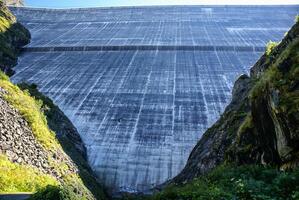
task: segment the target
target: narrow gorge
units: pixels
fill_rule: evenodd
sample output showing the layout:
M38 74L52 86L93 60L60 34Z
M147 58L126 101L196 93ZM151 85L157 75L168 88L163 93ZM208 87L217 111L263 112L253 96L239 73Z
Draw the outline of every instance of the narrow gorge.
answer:
M12 8L13 13L32 33L32 42L23 49L23 53L19 60L19 64L14 68L16 72L12 79L15 83L24 81L37 84L39 89L56 103L77 128L87 149L88 162L101 180L114 191L143 192L174 177L183 169L190 152L205 130L215 122L230 100L233 83L240 74L246 73L263 52L268 40L279 41L290 27L299 6L267 7L218 6L214 7L192 6L167 6L157 7L69 9L65 10L49 9Z
M6 8L1 2L1 69L4 73L0 72L0 140L0 166L8 171L0 175L0 188L2 192L11 192L22 186L24 191L37 192L32 198L43 199L45 195L57 195L64 199L106 199L112 196L134 199L245 199L273 199L270 194L255 198L250 188L245 192L239 187L248 175L254 186L257 172L273 174L273 188L282 174L269 166L286 170L286 174L293 178L293 186L289 186L292 199L299 197L296 191L297 171L287 171L296 168L299 162L298 103L298 22L293 21L299 10L299 5L285 6L167 6L53 9L18 7ZM34 180L31 187L25 186L22 179L15 184L7 181L16 169ZM162 190L152 196L142 196L158 190ZM288 196L279 193L279 198ZM232 174L240 178L235 180ZM285 185L280 188L285 192Z

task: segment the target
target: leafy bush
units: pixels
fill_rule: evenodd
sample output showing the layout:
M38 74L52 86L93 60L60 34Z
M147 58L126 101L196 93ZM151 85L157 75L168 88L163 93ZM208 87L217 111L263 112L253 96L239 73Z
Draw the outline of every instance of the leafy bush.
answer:
M274 48L279 44L277 42L269 41L266 46L266 55L268 55L269 56Z
M126 199L137 199L160 200L173 200L177 199L182 200L190 200L194 199L199 200L232 200L230 199L242 200L298 200L299 194L299 169L292 171L283 172L273 168L265 167L256 165L238 166L240 167L229 165L222 165L212 171L208 174L195 179L189 183L184 185L171 185L164 189L163 191L152 196L138 197L132 197Z
M44 174L33 167L16 164L9 161L6 156L0 154L0 192L34 192L41 188L42 188L48 185L56 185L59 183L54 178L49 175Z
M87 199L84 197L78 197L76 193L72 189L71 187L65 186L54 186L50 185L46 187L41 189L36 193L31 196L29 200L80 200Z

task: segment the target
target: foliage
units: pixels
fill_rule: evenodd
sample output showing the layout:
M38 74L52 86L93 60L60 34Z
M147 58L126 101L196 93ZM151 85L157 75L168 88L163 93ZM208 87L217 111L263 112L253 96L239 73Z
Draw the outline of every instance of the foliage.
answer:
M4 78L5 79L0 79L0 87L4 88L8 93L7 95L4 95L5 100L7 100L11 105L17 109L26 120L29 124L38 141L48 150L54 150L60 147L55 137L55 133L48 128L46 119L44 115L41 111L42 101L37 101L28 94L28 92L24 92L14 85L11 82ZM0 75L2 77L4 75Z
M277 42L269 41L266 46L266 55L268 55L269 56L273 50L278 44Z
M9 77L4 73L0 70L0 80L9 81Z
M39 190L28 199L31 200L84 200L87 198L83 197L79 197L73 189L73 188L70 187L66 185L62 186L54 186L50 185L46 187Z
M41 188L42 188L48 185L58 185L58 182L52 176L45 174L30 166L21 165L13 163L7 159L7 157L1 154L0 155L0 192L34 192Z
M59 180L60 184L63 184L63 188L66 187L72 188L72 189L77 191L77 195L79 199L93 199L93 197L81 180L77 172L69 168L69 164L66 155L63 154L63 149L58 141L55 136L55 133L49 128L47 124L47 120L43 112L43 103L41 99L35 99L33 96L32 98L27 90L23 91L17 86L12 84L9 79L4 73L0 72L0 88L6 89L7 93L3 95L4 97L9 103L11 105L19 111L21 115L25 118L29 125L38 142L43 146L48 153L48 157L50 165L55 172L61 179ZM6 180L15 180L13 174L7 174ZM66 158L57 160L54 155L58 153L62 156L61 158L65 157ZM32 179L28 179L27 185L36 183ZM3 188L8 191L9 187L4 184ZM40 184L40 188L44 187L48 184ZM15 188L15 192L21 192L18 191L19 187ZM33 190L25 191L27 192L34 191L39 188L36 188ZM54 180L56 180L53 175L49 176ZM98 198L103 200L104 198Z
M245 132L246 130L251 129L252 129L254 125L253 126L252 117L250 113L248 114L247 115L245 119L239 128L238 133L239 134L241 134Z
M257 81L252 89L250 93L250 97L252 100L263 94L265 94L265 90L269 87L277 89L281 92L280 96L285 97L289 100L293 100L287 97L292 93L290 86L293 86L297 84L299 80L299 55L298 51L299 47L299 39L296 39L293 43L288 46L275 60L275 62L271 63L267 70L263 74ZM292 98L294 100L298 98L298 93L294 94L297 98ZM293 108L297 108L296 106Z
M8 9L4 6L2 1L0 1L0 52L3 53L3 56L0 56L1 60L0 61L0 65L5 65L9 64L5 60L10 60L14 63L16 60L16 56L18 52L17 49L19 45L22 45L28 43L30 39L30 35L28 31L16 21L16 19Z
M43 188L39 190L34 194L30 197L30 200L62 200L64 199L64 195L63 188L59 186L50 186L50 185L48 186Z
M63 149L68 156L70 156L73 161L78 167L79 171L78 173L84 184L95 196L98 199L105 199L106 195L103 189L103 186L99 184L94 175L92 171L84 157L86 155L82 155L71 141L69 137L63 134L58 134L57 138ZM37 100L43 102L41 109L42 109L47 119L48 124L50 129L55 131L56 133L61 131L64 127L60 126L63 124L64 125L72 126L71 122L65 117L60 109L53 102L53 101L39 92L36 85L34 84L21 83L17 86L22 89L29 92L31 96L32 96ZM62 169L68 166L57 166L54 162L54 165ZM75 182L73 181L67 181L70 182Z
M149 197L142 196L136 197L127 197L123 199L137 199L160 200L173 200L177 199L182 200L190 200L194 199L199 200L229 200L233 199L244 200L283 200L287 199L292 200L298 199L299 183L299 169L292 171L285 172L272 168L255 165L238 166L221 165L206 175L198 178L185 185L170 185L161 192Z

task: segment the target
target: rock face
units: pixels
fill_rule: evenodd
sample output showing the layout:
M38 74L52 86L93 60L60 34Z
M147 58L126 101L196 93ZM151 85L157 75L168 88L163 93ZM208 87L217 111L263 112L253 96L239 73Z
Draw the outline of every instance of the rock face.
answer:
M24 1L22 0L3 0L4 4L8 6L16 6L17 7L24 6Z
M11 75L13 74L13 70L11 68L17 64L17 56L21 47L29 43L30 39L30 34L28 30L24 28L21 24L18 23L16 19L10 12L1 0L0 3L0 15L1 19L0 28L0 69L6 73L6 74Z
M28 126L28 124L19 113L16 109L12 108L3 98L4 90L0 88L0 149L0 153L6 154L11 161L19 163L24 163L35 166L47 174L50 170L47 155L47 154L42 147L36 140L31 130Z
M51 174L57 178L60 179L59 173L56 172L49 163L48 157L53 155L48 153L36 139L33 133L26 120L20 115L18 111L9 105L7 101L4 100L3 96L7 92L0 87L0 137L0 153L5 154L12 162L16 162L20 164L26 164L35 167L39 169L44 173ZM63 152L57 152L54 159L56 160L60 160L62 159L67 160L68 166L71 172L76 172L78 171L75 166L68 158L64 158Z
M239 164L268 164L280 166L282 168L292 168L299 165L299 101L298 103L299 95L298 89L299 79L299 54L299 23L297 22L292 28L281 42L269 55L264 54L252 68L250 78L244 75L239 78L234 85L232 101L226 109L224 113L218 121L210 128L206 132L193 150L184 169L173 181L179 183L185 182L211 170L216 166L224 162L233 162Z

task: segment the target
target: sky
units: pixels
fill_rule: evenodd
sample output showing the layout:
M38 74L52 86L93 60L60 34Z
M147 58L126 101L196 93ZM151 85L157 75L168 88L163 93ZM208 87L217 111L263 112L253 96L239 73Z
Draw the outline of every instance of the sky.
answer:
M147 5L145 6L152 5L278 5L295 4L299 4L299 0L25 0L25 5L31 7L35 7L58 8L67 8L90 7L100 7L121 6L142 6Z

